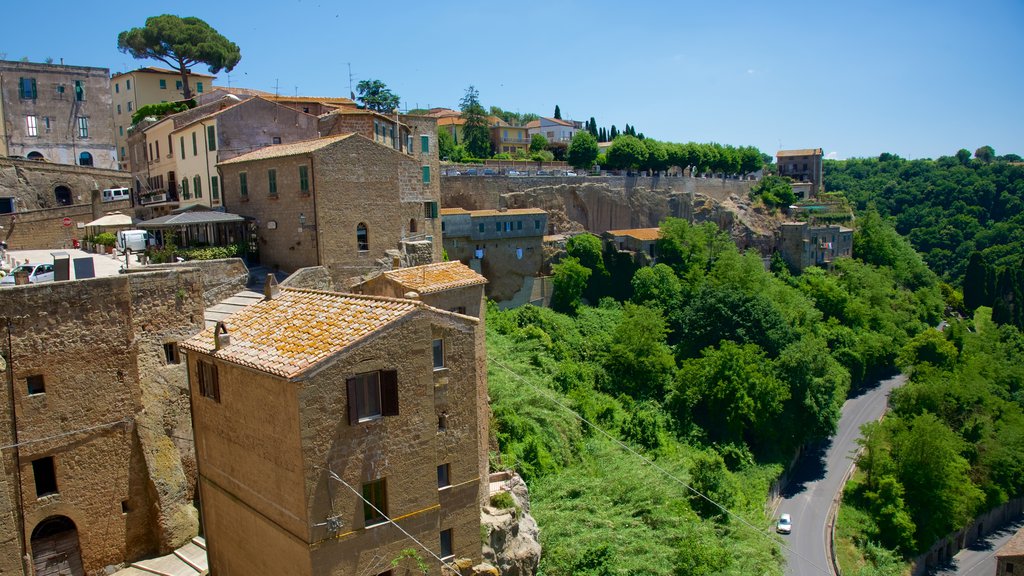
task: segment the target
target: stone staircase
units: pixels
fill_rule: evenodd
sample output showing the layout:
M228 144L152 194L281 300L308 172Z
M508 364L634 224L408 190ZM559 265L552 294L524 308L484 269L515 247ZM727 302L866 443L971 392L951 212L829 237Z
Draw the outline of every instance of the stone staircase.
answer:
M131 564L128 568L115 572L113 576L199 576L208 574L208 565L205 539L201 537L195 537L191 541L167 556L139 561Z

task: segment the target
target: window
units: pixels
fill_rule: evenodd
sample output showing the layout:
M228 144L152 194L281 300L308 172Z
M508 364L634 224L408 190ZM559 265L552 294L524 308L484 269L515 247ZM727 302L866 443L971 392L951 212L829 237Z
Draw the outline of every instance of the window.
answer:
M197 138L196 133L194 130L191 134L192 141L193 155L194 157L197 156Z
M176 89L178 90L182 90L183 86L183 85L181 80L177 80L176 83Z
M31 375L26 378L27 389L29 395L45 393L45 380L43 375Z
M358 250L363 251L369 251L368 237L368 233L367 226L363 223L357 224L357 244Z
M298 167L299 171L299 184L300 192L308 194L309 189L308 166L303 165Z
M87 152L82 152L79 156L79 165L84 166L93 166L93 159L91 153Z
M26 135L32 137L37 136L37 119L35 115L27 115L26 118Z
M125 158L125 147L121 147L120 150L120 159L123 161Z
M446 412L441 412L443 413L438 414L438 432L442 432L446 431L447 427L447 416L448 416Z
M54 462L54 458L51 456L40 458L32 461L33 475L35 480L35 484L37 496L39 498L58 493Z
M196 89L197 93L203 93L204 89L203 88L203 83L201 82L196 82Z
M430 166L422 166L422 180L424 184L430 184Z
M37 98L36 85L36 80L33 78L20 78L19 85L20 98L25 99L31 99L33 100Z
M384 478L362 485L362 493L364 512L364 526L370 526L386 522L387 508L386 485L386 481Z
M122 108L120 104L117 104L116 108L116 112L119 116L122 112Z
M126 88L127 90L131 90L131 81L132 80L128 79L126 81ZM130 111L130 108L129 109Z
M411 218L409 222L409 232L412 233L416 233L417 231L417 223L415 218Z
M522 230L523 228L523 223L521 220L516 222L516 229L518 230Z
M47 116L43 117L43 121L46 134L51 132L51 118ZM123 134L123 126L122 128L122 136Z
M1009 573L1014 573L1014 564L1010 562L1006 562L1006 573L1011 574Z
M438 202L424 202L424 218L431 219L438 217Z
M85 90L82 81L76 80L75 83L75 93L76 101L85 101Z
M483 233L485 228L485 224L484 223L480 223L478 226L478 228L480 233Z
M194 197L198 199L202 197L201 181L202 182L200 175L195 175L193 178L193 183L194 191L193 189Z
M79 138L88 138L89 134L88 123L88 117L79 117L78 120Z
M156 151L154 158L156 161L159 161L161 155L160 154L159 145L159 141L155 141L155 153Z
M500 222L495 222L495 228L496 232L500 232L502 228L502 223Z
M248 199L247 176L247 172L240 172L238 176L239 178L239 186L240 196L244 199Z
M207 361L199 360L197 363L198 385L200 394L204 397L209 398L220 403L219 380L217 366Z
M127 110L128 112L132 112L133 110L133 104L130 100L128 103L127 101Z
M442 561L454 557L452 535L452 529L447 529L440 532L440 554Z
M216 146L215 127L213 126L207 126L207 142L209 151L214 151L218 148Z
M274 137L272 137L272 144L277 145L282 143L282 141L280 137L276 136Z
M167 87L166 79L160 79L159 81L159 85L160 89L166 89Z
M450 480L450 465L446 463L438 466L437 471L438 488L442 488L447 487L451 485Z
M445 368L444 339L433 339L432 344L433 366L434 370L439 370Z
M347 393L349 424L352 425L386 416L398 415L397 371L377 371L359 374L347 379Z
M219 200L219 182L217 176L211 176L210 179L211 196L212 200Z
M276 169L268 169L268 188L270 196L277 196L277 190Z
M119 134L120 136L124 136L124 130L123 126L119 126Z
M177 343L173 342L163 344L165 363L169 365L174 364L180 364L180 356Z
M187 199L191 198L189 188L188 179L186 178L182 180L181 190L182 188L182 195L183 199Z
M120 92L119 87L119 83L115 83L115 93L119 93Z

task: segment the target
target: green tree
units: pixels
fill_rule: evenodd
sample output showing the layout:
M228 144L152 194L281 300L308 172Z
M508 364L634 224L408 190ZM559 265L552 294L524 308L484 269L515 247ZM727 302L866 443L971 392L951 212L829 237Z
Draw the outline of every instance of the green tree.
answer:
M659 263L652 267L643 267L637 270L633 276L632 281L633 295L632 299L634 303L651 306L656 306L666 311L670 310L678 306L681 293L681 288L679 280L671 268L667 264Z
M159 60L177 70L181 77L183 88L183 97L186 101L192 98L192 93L188 80L190 66L201 63L208 64L211 74L223 70L230 72L242 58L239 47L220 34L207 23L196 17L182 17L166 14L147 18L145 27L138 27L119 33L117 41L118 50L137 59L154 59Z
M391 114L399 107L400 101L400 97L391 91L384 82L375 79L373 80L363 80L357 83L356 89L358 93L358 100L363 107L381 113Z
M554 114L553 118L556 119L561 119L561 114L560 109L558 105L556 105L554 110Z
M578 169L588 169L593 166L598 154L598 148L596 139L590 132L584 131L578 131L573 137L568 148L567 157L569 164Z
M961 148L956 154L957 160L963 165L968 165L971 157L971 154L969 150Z
M611 167L619 169L636 170L647 161L648 152L643 142L634 136L626 135L622 135L615 138L607 153L607 161Z
M469 154L476 158L485 158L490 156L490 135L486 112L479 99L479 92L472 85L467 88L464 96L460 101L461 118L465 121L463 128L463 144Z
M535 153L540 152L545 150L548 144L547 138L543 135L538 133L531 136L530 141L530 152Z
M659 172L668 168L668 150L664 143L651 139L642 140L644 146L647 150L647 159L644 168L653 172Z
M663 397L666 388L672 380L675 370L675 362L671 350L665 342L667 329L665 321L659 310L627 303L621 320L614 333L613 339L604 358L603 365L608 374L607 384L608 392L615 393L623 392L635 398L655 399Z
M974 152L974 157L982 162L989 163L995 160L996 155L994 149L990 146L986 145L979 148Z
M974 251L971 255L966 268L963 285L963 293L964 305L968 311L972 311L981 306L990 304L991 301L986 291L986 277L988 273L988 269L980 252Z
M765 205L771 207L786 207L792 205L797 199L793 191L788 178L781 177L773 175L768 175L761 179L756 185L751 188L750 194L752 198L760 198Z
M728 516L721 508L732 509L735 505L739 490L736 482L729 471L721 455L715 452L701 453L696 457L690 469L691 483L692 488L700 494L689 493L689 498L692 509L703 518L724 522L728 521Z
M592 271L581 265L577 258L567 257L559 263L552 266L553 277L552 281L553 287L551 306L555 310L571 314L575 314L582 302L582 295Z
M587 129L594 138L597 139L599 135L598 128L595 118L591 117L588 123Z
M452 161L456 161L453 157L454 151L456 144L452 135L446 128L438 128L438 155L441 160Z
M596 304L600 298L608 294L608 285L610 276L604 264L601 240L593 234L585 233L571 237L566 244L566 251L569 256L578 260L580 264L592 272L589 278L584 295L591 304Z
M943 333L936 330L925 330L910 340L901 350L897 359L897 365L909 372L925 365L929 365L941 369L952 369L958 357L958 351L955 345L946 339Z

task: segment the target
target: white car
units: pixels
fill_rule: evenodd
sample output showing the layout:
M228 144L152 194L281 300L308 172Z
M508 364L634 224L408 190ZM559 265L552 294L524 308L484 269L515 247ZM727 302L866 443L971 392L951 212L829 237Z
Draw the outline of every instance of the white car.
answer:
M20 271L29 271L29 283L50 282L54 280L54 268L53 264L27 263L16 267L8 274L0 279L0 285L15 285L15 274Z
M790 534L792 530L792 526L791 515L787 513L783 513L780 517L777 523L776 528L777 532L783 534Z

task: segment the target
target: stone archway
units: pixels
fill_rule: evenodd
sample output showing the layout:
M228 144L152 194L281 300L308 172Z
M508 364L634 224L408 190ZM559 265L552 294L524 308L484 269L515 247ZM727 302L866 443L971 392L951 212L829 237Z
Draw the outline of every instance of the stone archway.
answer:
M42 160L45 158L44 157L40 152L36 151L32 151L27 154L27 159L34 160Z
M63 185L59 185L54 188L54 194L56 202L59 206L66 206L71 205L74 203L71 189L67 186Z
M64 516L51 516L38 524L34 529L31 536L31 546L33 567L35 576L85 576L82 562L78 534L75 523L70 519Z

